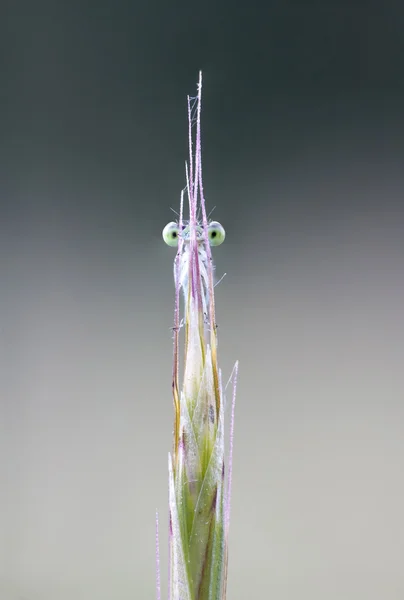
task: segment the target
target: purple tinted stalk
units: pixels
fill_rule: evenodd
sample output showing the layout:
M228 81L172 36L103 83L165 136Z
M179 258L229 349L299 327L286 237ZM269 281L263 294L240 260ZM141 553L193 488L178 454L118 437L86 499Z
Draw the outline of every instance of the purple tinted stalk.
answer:
M179 222L167 224L162 233L167 244L178 247L174 263L175 295L174 324L173 375L172 385L174 409L173 451L169 458L169 600L225 600L226 588L234 421L234 411L238 363L234 370L230 431L230 452L227 477L225 463L224 409L225 403L218 360L214 289L214 270L211 247L221 244L226 234L221 225L214 221L208 221L203 189L201 150L201 107L202 77L200 73L197 98L188 98L189 164L185 166L189 209L189 221L183 219L183 193L181 199ZM196 128L195 139L195 154L193 154L193 130L194 124ZM180 318L181 296L183 300L184 318ZM193 111L196 103L196 119ZM158 575L158 595L160 586ZM185 334L182 341L182 328Z

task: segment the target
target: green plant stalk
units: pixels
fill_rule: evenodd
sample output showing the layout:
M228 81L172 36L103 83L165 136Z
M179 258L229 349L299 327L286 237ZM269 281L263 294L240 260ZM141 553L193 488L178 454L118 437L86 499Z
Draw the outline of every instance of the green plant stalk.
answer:
M235 391L238 365L234 369L230 437L230 455L226 466L224 424L225 398L217 356L217 337L211 245L218 245L224 238L224 229L216 222L208 222L203 194L200 125L202 78L200 74L197 98L188 98L189 143L190 159L186 168L189 209L189 222L183 220L183 193L181 199L179 222L169 224L171 239L179 244L174 264L175 296L173 380L172 385L174 405L174 433L173 450L169 457L169 600L225 600L226 592L233 436ZM180 296L184 299L184 317L180 320ZM184 362L181 388L180 383L180 354ZM193 126L196 126L195 149L193 154ZM183 330L186 336L182 347L180 340ZM158 599L160 585L158 576Z

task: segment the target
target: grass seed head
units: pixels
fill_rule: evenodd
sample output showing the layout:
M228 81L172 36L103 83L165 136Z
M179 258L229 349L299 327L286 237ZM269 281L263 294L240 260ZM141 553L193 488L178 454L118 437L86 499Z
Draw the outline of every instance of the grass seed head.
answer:
M189 144L190 156L186 171L189 221L183 219L184 193L181 194L179 220L168 224L163 231L163 237L168 245L178 247L174 263L175 297L173 371L174 431L173 450L169 457L170 573L169 600L226 600L227 552L231 475L231 457L227 475L225 463L224 422L224 397L217 355L217 332L213 278L214 270L211 247L224 242L225 234L223 227L216 221L208 222L203 191L201 153L201 129L200 125L202 78L200 73L197 98L188 97ZM232 450L232 438L235 394L233 394L230 449ZM180 363L183 359L182 383L180 386ZM183 319L179 316L181 303L184 311Z

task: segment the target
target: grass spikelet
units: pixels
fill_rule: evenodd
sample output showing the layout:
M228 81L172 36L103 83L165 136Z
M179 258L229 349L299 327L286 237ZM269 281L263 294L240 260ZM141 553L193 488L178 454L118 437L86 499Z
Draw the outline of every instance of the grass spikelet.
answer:
M169 457L169 557L170 563L169 600L225 600L228 556L228 544L235 395L237 372L237 363L233 372L233 387L230 432L230 455L227 468L225 460L225 433L224 428L225 400L217 354L217 329L215 311L213 264L211 248L223 242L225 235L223 227L215 221L208 221L203 191L200 130L202 77L200 73L197 97L188 99L189 149L189 162L186 166L187 191L190 220L184 221L184 192L181 196L179 220L168 224L163 231L163 237L167 244L178 247L174 263L175 297L173 369L172 387L174 407L174 432L173 449ZM180 386L180 363L183 359L182 383ZM158 574L157 594L159 599L160 587ZM183 318L179 309L183 303Z

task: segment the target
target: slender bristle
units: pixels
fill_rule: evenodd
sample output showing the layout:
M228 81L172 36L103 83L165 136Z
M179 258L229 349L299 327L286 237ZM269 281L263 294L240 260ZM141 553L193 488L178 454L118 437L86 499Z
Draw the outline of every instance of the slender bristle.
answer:
M156 522L155 526L156 536L156 600L161 600L161 583L160 566L160 562L159 539L159 522L158 513L156 510Z

